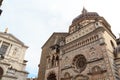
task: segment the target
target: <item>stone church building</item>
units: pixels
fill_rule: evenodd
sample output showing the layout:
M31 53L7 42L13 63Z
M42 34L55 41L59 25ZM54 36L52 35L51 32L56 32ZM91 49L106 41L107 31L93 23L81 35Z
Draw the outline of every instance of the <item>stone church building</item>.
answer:
M99 14L95 12L89 12L84 8L83 7L82 13L73 20L71 25L69 27L69 32L63 33L64 32L58 33L53 33L51 36L42 47L42 51L41 58L39 66L38 80L120 80L120 39L117 39L115 35L112 33L111 28L111 27L107 21L101 16L99 16Z
M8 28L7 30L6 28L5 32L0 32L0 80L25 80L27 79L28 73L25 69L27 61L25 59L24 61L25 53L25 52L28 47L29 46L26 46L23 42L18 39L13 35L9 33L7 33ZM3 0L0 0L0 7L2 4ZM0 8L0 16L2 12L2 11Z
M27 61L25 59L24 61L25 52L28 47L22 42L14 36L12 34L8 33L7 34L7 29L5 32L0 32L0 80L26 80L28 75L28 73L25 69Z

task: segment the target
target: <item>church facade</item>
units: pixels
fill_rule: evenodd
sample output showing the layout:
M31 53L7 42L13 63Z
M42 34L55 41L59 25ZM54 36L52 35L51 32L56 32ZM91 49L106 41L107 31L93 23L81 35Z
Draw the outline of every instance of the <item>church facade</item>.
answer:
M28 47L22 42L14 36L12 34L8 33L7 34L7 29L5 32L0 32L0 80L26 80L28 75L28 73L25 69L27 61L25 59L24 61L25 52Z
M69 32L63 33L53 33L53 34L42 47L42 51L41 58L39 66L38 80L120 80L120 49L119 45L120 43L119 39L116 39L115 35L112 33L111 28L111 27L107 21L101 16L99 16L99 14L95 12L89 12L85 9L83 7L83 10L81 14L73 20L71 25L69 27Z
M8 28L7 30L6 28L5 32L0 32L0 80L27 80L27 77L29 73L25 70L27 61L25 60L24 60L26 49L27 51L28 46L26 46L23 42L18 39L13 35L9 33L7 33ZM1 7L3 0L0 0L0 7ZM2 11L0 8L0 16L2 12Z

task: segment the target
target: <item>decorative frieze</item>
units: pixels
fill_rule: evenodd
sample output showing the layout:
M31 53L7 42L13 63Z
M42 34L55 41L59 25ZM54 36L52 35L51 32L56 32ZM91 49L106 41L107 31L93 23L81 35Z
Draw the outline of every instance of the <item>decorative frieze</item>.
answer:
M93 35L93 36L86 38L88 39L80 40L76 40L78 41L73 43L75 44L72 43L68 45L70 46L66 46L63 50L65 50L65 54L66 53L77 48L87 45L99 39L99 36L97 35Z

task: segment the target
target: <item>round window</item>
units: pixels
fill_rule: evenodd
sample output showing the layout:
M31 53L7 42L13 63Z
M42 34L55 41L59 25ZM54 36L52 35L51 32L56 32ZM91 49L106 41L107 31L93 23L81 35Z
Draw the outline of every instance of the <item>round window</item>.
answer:
M82 72L86 67L87 63L86 59L84 55L80 54L80 55L75 56L73 60L73 65L76 67L74 68L80 71L78 72Z

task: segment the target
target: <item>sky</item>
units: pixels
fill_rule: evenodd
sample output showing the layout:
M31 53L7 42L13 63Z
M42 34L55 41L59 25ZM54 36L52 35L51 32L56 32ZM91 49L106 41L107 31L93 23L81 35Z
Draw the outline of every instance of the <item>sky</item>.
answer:
M43 45L48 39L52 34L54 32L68 32L69 26L70 26L73 19L79 15L80 15L83 8L84 7L86 8L88 12L97 12L99 15L104 17L111 26L111 28L114 34L118 37L119 37L120 29L119 31L120 23L119 21L120 17L120 1L118 0L4 0L2 5L1 8L3 11L2 15L0 17L0 31L3 32L4 32L5 28L8 28L8 33L11 33L23 42L29 47L26 52L25 59L26 60L28 60L27 67L26 65L26 70L30 73L28 77L37 77L38 71L38 65L40 61L41 53L41 48Z

